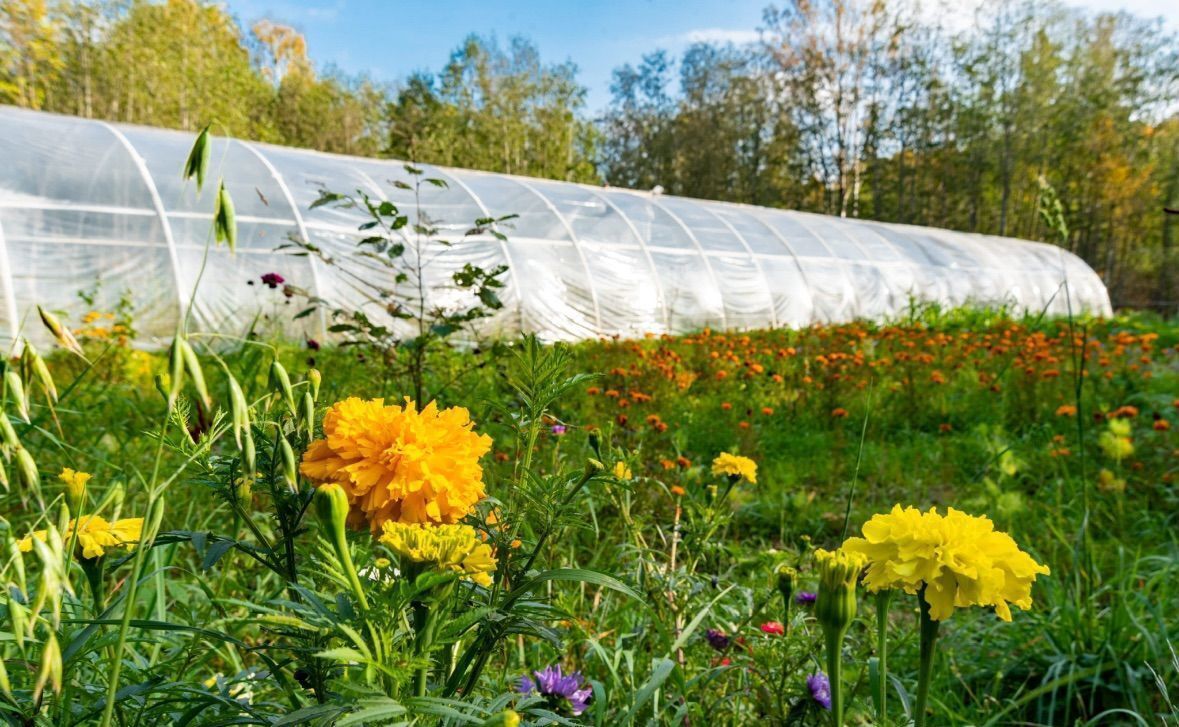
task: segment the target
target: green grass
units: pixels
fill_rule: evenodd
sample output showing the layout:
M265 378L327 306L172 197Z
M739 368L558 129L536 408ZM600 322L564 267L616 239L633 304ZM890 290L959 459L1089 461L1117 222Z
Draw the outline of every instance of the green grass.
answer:
M49 360L62 399L52 408L31 383L32 424L19 421L9 400L4 409L42 474L39 500L5 459L10 484L3 497L7 535L16 540L58 518L62 488L54 476L64 466L93 472L90 500L142 515L153 482L164 482L162 535L144 556L111 724L273 724L298 708L311 724L329 724L366 705L378 725L393 699L423 723L477 724L513 704L534 724L553 717L511 694L520 675L556 661L585 674L596 692L583 724L828 724L808 696L804 679L823 664L822 635L806 607L793 607L787 637L766 636L757 625L784 617L773 574L781 562L799 567L802 590L816 590L810 550L836 546L872 515L897 503L986 514L1053 573L1036 581L1033 608L1006 624L982 609L959 610L943 627L931 696L931 724L1178 724L1174 645L1179 639L1179 491L1179 326L1140 314L1107 321L1013 321L993 312L928 311L897 327L867 325L578 344L561 374L593 373L541 408L508 382L519 366L508 343L435 356L427 383L444 405L464 405L495 446L484 462L489 495L519 534L522 554L537 548L534 570L582 569L567 578L542 579L504 610L516 624L499 635L472 690L455 691L431 677L427 702L415 701L396 685L416 666L393 644L383 678L343 663L308 674L311 653L348 644L339 623L354 623L347 587L308 519L290 534L283 531L264 477L237 513L226 496L237 458L227 420L185 398L170 421L153 376L166 372L168 360L105 341L86 342L90 364L60 352ZM122 613L131 565L107 562L108 614L94 613L78 566L48 578L38 554L6 555L3 573L9 585L0 632L7 676L0 716L11 724L91 724L102 711ZM403 398L407 385L355 349L299 350L291 345L216 344L215 351L255 404L260 472L279 468L270 421L281 423L299 450L308 439L271 400L267 371L276 352L301 394L310 360L324 375L318 410L346 396ZM906 724L917 672L916 599L900 594L889 613L889 724ZM859 614L844 649L850 724L875 724L869 669L875 642L873 599L861 592ZM721 451L739 452L759 462L758 485L739 484L722 508L714 506L708 463ZM1134 455L1117 462L1098 443L1110 413L1130 405ZM298 587L250 555L260 538L290 545L300 567ZM63 686L34 705L33 697L50 631L63 649ZM589 460L630 465L634 478L594 477L562 507L559 496ZM193 336L214 400L222 400L226 378L203 339ZM379 553L358 533L351 546L362 570ZM375 585L373 597L393 609L411 594ZM723 654L704 640L706 629L722 630L735 641ZM540 436L531 454L519 442L532 422ZM638 597L584 572L608 575ZM458 653L483 636L458 636ZM1102 469L1125 489L1100 485ZM18 638L20 617L37 623ZM204 438L184 441L179 424ZM161 442L160 477L151 476Z

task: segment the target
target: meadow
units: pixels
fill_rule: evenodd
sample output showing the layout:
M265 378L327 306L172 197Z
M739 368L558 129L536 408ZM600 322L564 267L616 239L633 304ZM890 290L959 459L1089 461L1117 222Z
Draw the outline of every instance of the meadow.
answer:
M44 313L56 350L24 349L6 363L4 404L0 716L11 725L686 724L1066 725L1179 724L1179 601L1176 529L1179 465L1179 326L1142 313L1105 320L1062 320L926 308L894 322L546 345L529 338L434 350L416 383L397 366L400 353L282 340L256 331L233 339L190 333L157 353L138 348L130 313L98 311L71 324ZM434 408L404 402L417 386Z

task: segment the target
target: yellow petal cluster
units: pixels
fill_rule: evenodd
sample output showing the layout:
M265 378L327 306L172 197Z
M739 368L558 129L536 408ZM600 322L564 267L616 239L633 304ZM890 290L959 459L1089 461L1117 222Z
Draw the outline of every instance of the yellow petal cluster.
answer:
M489 451L492 442L489 436L475 433L467 408L456 407L440 410L433 401L420 411L408 397L404 406L386 405L383 399L365 400L353 397L335 404L323 416L324 439L313 441L303 455L300 471L316 484L337 483L346 491L350 505L349 523L356 528L367 523L375 535L386 521L413 523L453 523L466 516L485 494L479 458Z
M913 507L895 506L889 514L876 514L864 525L862 538L849 538L843 545L844 550L865 555L870 563L864 584L872 591L900 588L913 595L924 586L932 620L945 620L958 608L976 606L993 607L997 615L1006 622L1011 620L1009 602L1027 611L1032 606L1031 587L1038 574L1049 575L1049 568L1036 562L1019 548L1009 535L995 530L990 518L971 516L950 507L944 517L933 508L924 513Z
M67 492L72 501L71 508L76 507L76 503L80 501L85 492L88 481L92 478L92 474L81 471L76 471L70 468L64 468L59 475L59 479L65 484Z
M711 471L713 475L724 476L734 476L743 478L752 484L757 484L757 464L750 458L731 454L726 452L719 455L713 460Z
M867 563L867 558L863 553L845 548L832 551L818 549L814 552L814 556L821 583L829 588L834 589L840 587L854 587L861 571Z
M89 559L104 556L107 549L126 547L131 550L140 539L143 522L143 518L122 519L110 522L98 516L93 515L71 520L62 536L63 541L68 542L72 540L76 530L78 546L81 548L83 557ZM34 538L43 542L47 540L47 530L39 530L19 542L18 547L23 552L32 551Z
M382 526L383 533L378 540L402 558L438 569L456 572L483 586L489 586L492 582L490 574L495 570L497 562L492 553L490 545L482 542L473 527L458 524L428 525L387 521Z

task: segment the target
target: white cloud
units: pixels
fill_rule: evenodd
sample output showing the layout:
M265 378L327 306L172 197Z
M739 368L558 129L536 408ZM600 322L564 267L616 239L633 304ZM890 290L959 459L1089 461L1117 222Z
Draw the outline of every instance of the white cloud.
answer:
M660 44L673 45L684 45L701 42L712 43L731 43L739 45L758 41L760 37L758 30L742 29L704 28L687 31L675 36L662 39Z

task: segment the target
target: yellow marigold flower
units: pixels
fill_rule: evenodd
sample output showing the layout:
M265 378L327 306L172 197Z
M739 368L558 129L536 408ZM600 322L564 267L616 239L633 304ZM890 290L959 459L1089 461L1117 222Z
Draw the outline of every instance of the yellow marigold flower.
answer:
M73 537L76 529L78 546L82 549L82 556L88 559L102 557L108 549L125 547L131 549L139 542L144 518L121 519L111 523L99 516L87 516L70 521L62 535L63 541L68 543ZM18 546L21 552L32 551L34 538L43 542L47 540L47 530L39 530L18 542Z
M1098 438L1098 444L1107 457L1119 462L1133 454L1135 449L1132 439L1130 438L1131 426L1127 419L1115 419L1109 421L1107 430L1101 432Z
M1019 548L1009 535L995 530L990 518L971 516L950 507L944 517L933 508L924 513L913 507L895 505L890 513L874 515L863 527L864 538L848 538L843 546L844 550L865 555L870 563L864 584L872 591L899 588L911 594L916 593L924 586L931 618L939 621L949 617L955 609L975 605L992 607L1002 620L1011 621L1009 602L1025 610L1032 606L1031 587L1038 574L1049 575L1049 568L1036 562Z
M87 483L92 477L92 474L80 471L76 471L70 468L64 468L59 475L59 479L65 484L67 492L71 501L71 507L76 509L80 501L86 490Z
M631 468L623 461L618 461L615 465L613 471L615 478L622 480L627 480L632 478L633 474Z
M382 526L383 533L378 540L404 559L433 567L440 570L448 570L459 573L484 586L490 586L492 581L490 574L495 570L497 561L492 554L491 547L480 541L474 528L459 524L430 525L387 521Z
M480 457L490 450L491 438L474 432L467 408L455 407L439 411L433 401L420 411L407 397L405 406L385 405L384 399L364 400L354 397L332 405L323 418L324 439L313 441L303 455L300 472L318 485L334 481L347 492L351 509L349 523L357 528L367 521L375 534L386 521L413 523L454 523L470 513L474 505L485 496Z
M711 472L715 475L731 476L744 478L752 484L757 484L757 463L746 457L731 454L726 452L719 455L713 460Z

